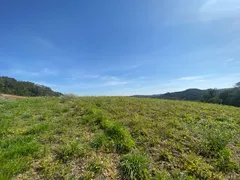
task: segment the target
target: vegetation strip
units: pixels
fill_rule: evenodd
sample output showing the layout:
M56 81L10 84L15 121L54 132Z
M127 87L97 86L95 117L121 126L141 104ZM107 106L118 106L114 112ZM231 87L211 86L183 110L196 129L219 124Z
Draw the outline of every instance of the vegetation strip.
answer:
M88 97L80 98L68 96L49 98L0 99L0 179L131 179L235 179L239 179L240 169L239 158L240 148L239 144L240 140L240 113L239 108L209 104L189 102L152 99L121 97Z

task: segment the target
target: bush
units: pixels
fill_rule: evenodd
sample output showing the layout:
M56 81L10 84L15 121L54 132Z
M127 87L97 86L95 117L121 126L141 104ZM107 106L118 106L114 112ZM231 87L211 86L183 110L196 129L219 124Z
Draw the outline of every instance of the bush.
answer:
M236 165L231 159L231 155L232 157L231 151L227 148L225 148L219 152L219 157L217 161L217 166L219 170L225 173L234 171L236 167Z
M226 127L222 126L215 126L205 131L208 132L204 134L203 140L200 145L200 154L201 154L207 157L218 157L220 151L222 151L230 141L232 137L232 134Z
M145 156L137 154L127 154L122 157L121 160L120 166L124 177L128 180L136 180L143 179L145 180L150 179L149 169L148 164L148 160Z

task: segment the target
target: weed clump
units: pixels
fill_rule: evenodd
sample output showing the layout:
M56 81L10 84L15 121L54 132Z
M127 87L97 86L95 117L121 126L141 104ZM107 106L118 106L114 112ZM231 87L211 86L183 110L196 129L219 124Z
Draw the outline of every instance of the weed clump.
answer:
M200 145L200 154L206 157L217 157L219 156L219 152L223 150L227 145L230 141L232 137L232 133L228 131L229 130L225 127L221 126L215 126L206 131L206 132L203 137L203 139Z
M109 137L113 140L117 151L120 152L124 153L125 152L129 152L135 145L135 143L130 134L127 130L120 125L115 123L112 123L108 120L104 120L101 124L102 126L105 130L107 136Z
M88 167L88 169L89 171L94 173L94 175L98 175L103 172L103 165L99 163L95 162L94 162L90 163L90 165Z
M214 168L208 164L201 158L195 154L190 154L188 155L184 155L183 158L183 162L184 172L186 172L188 176L189 175L190 175L196 178L203 179L208 179L210 178L212 174L211 175L211 170Z
M107 118L101 111L97 110L92 110L90 113L83 118L84 122L87 123L98 125L104 131L104 135L100 135L99 137L95 138L94 142L91 144L97 148L100 148L105 143L106 145L108 140L108 144L114 144L115 147L118 152L123 153L129 152L131 150L135 147L135 142L132 138L129 132L121 125L111 121L107 119Z
M35 135L36 134L43 133L43 132L48 130L49 128L50 127L46 124L38 124L40 125L36 125L32 127L23 134L26 135Z
M154 172L154 176L156 180L171 180L172 179L170 173L165 170L160 170L162 171Z
M108 143L109 145L108 141L109 143L109 138L104 134L100 134L98 135L97 135L91 144L92 147L98 149L103 146L107 146Z
M41 172L41 178L44 179L64 179L65 176L70 172L70 168L66 166L63 165L59 160L55 161L51 158L50 157L46 157L46 158L40 160L40 161L37 168L38 171Z
M75 157L75 158L82 157L86 154L86 149L84 147L80 146L80 144L76 142L73 142L64 146L62 146L56 151L57 157L56 155L57 159L58 159L64 162L65 162Z
M216 163L217 168L221 171L225 173L231 172L235 170L237 168L235 162L232 161L231 156L232 158L232 154L230 150L231 149L225 148L219 152L219 156Z
M124 177L128 180L133 180L146 179L144 180L150 179L150 176L148 164L148 159L144 155L136 154L126 154L128 155L124 155L121 159L120 166Z
M95 160L90 162L85 172L82 176L77 179L82 180L97 179L103 179L104 175L103 176L104 164L97 159Z

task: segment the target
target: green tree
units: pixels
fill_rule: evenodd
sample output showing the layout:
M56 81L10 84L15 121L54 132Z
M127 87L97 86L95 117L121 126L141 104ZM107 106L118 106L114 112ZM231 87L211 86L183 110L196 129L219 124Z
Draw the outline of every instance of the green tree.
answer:
M19 81L15 80L17 79L6 77L1 77L0 75L0 93L11 94L23 96L58 96L62 95L61 93L52 91L50 88L32 83L31 82Z
M217 94L217 89L208 89L207 93L204 95L203 96L201 100L202 102L215 103L220 103L221 102Z
M235 87L240 88L240 82L239 82L235 84Z
M229 105L231 105L239 107L240 105L240 88L234 88L226 90L221 93L220 93L219 97L222 101L222 104Z
M0 78L0 93L3 92L4 84L3 80Z

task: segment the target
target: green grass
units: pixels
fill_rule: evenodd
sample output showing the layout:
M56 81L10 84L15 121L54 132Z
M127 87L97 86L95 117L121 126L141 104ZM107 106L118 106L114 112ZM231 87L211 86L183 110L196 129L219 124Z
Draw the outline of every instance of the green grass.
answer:
M40 147L40 144L35 141L33 137L29 136L18 136L20 137L8 138L3 138L5 139L0 141L0 179L10 179L14 174L22 172L28 168L30 164L29 164L31 159L33 158L37 158L37 153Z
M240 109L234 107L192 102L160 100L154 99L142 99L126 97L83 97L79 98L70 96L55 98L30 98L14 100L0 98L0 180L16 178L23 179L123 179L154 179L158 180L179 179L240 179Z
M142 179L146 179L144 180L150 179L148 163L148 159L144 155L134 154L135 153L131 154L124 155L121 160L120 166L121 166L122 173L125 179L133 180Z

